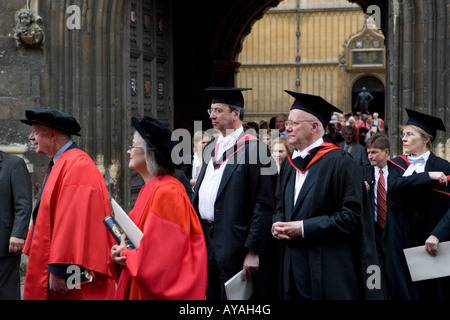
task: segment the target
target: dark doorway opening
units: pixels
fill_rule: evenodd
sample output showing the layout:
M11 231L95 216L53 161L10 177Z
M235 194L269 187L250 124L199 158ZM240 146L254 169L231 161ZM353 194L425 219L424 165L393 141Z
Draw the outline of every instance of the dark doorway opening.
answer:
M368 107L370 115L377 111L380 118L385 119L385 89L383 84L380 80L375 77L371 76L366 76L357 80L353 86L352 91L352 112L355 113L360 110L355 109L355 104L359 93L361 92L363 87L367 88L366 89L374 98L370 103Z

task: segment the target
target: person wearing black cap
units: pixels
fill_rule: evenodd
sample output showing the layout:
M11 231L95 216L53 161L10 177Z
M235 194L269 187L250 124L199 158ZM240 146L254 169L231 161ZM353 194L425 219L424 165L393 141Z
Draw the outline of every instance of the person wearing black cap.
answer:
M446 131L442 119L409 109L405 109L409 118L405 126L402 126L402 141L405 154L395 158L390 161L388 188L390 199L390 207L392 214L388 214L382 241L386 259L386 270L390 285L391 299L450 299L450 278L447 277L416 282L412 282L403 252L404 248L419 246L424 246L427 253L434 258L439 252L439 243L450 240L450 194L448 180L450 176L450 163L446 160L436 156L431 151L431 142L436 138L437 130Z
M371 290L366 286L368 266L378 264L373 227L373 218L369 211L364 209L364 204L369 200L364 188L363 180L359 167L350 155L335 145L323 141L324 129L329 122L333 111L341 112L321 97L285 90L295 98L286 124L289 141L296 149L292 154L288 155L281 165L276 194L277 206L273 219L272 232L273 236L282 241L284 247L282 261L282 282L284 298L288 300L305 299L382 299L381 290L375 287Z
M207 273L207 252L200 222L187 194L185 188L178 179L173 176L178 166L172 160L172 151L175 145L171 138L172 132L160 122L145 115L142 120L132 117L132 123L136 130L133 137L133 142L128 151L130 157L129 168L139 173L145 182L140 192L133 209L128 215L143 232L143 236L138 249L127 249L124 236L121 240L120 245L116 245L111 248L111 259L121 267L121 271L115 299L120 300L166 300L170 299L183 300L201 300L205 298Z
M41 191L32 214L32 224L23 252L29 256L23 298L27 300L56 299L60 300L87 299L113 299L115 287L112 267L108 267L109 249L113 244L113 240L101 221L110 214L110 206L105 182L93 160L72 141L71 135L80 135L80 126L74 117L57 110L34 109L25 111L26 118L22 122L33 127L29 138L33 143L37 153L43 154L51 160ZM67 285L81 279L73 279L73 270L89 270L94 279L90 284L81 285L79 289L69 290Z
M233 88L220 88L215 87L206 89L212 98L211 109L208 110L214 129L219 130L222 134L205 146L203 153L203 164L194 190L193 205L201 219L208 251L208 276L207 299L217 300L226 299L224 283L243 269L243 278L248 279L251 275L255 276L255 298L264 298L259 295L268 293L265 289L267 279L259 275L266 270L263 254L274 208L274 187L277 168L266 144L261 143L252 135L244 133L242 125L244 106L242 91L249 89Z

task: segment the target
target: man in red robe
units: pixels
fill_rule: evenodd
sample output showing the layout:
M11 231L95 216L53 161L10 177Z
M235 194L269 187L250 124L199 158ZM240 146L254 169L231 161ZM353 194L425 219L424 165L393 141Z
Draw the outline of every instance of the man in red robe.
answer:
M85 299L93 300L102 299L113 299L115 286L112 270L108 265L109 248L113 245L113 240L103 225L103 218L110 214L108 195L104 180L92 159L71 140L71 135L79 135L80 127L75 118L57 110L34 109L26 111L26 119L21 121L33 127L29 138L34 144L36 152L47 156L51 161L39 196L33 211L33 223L25 244L24 253L29 256L23 298L27 300L54 299L60 300ZM77 274L86 270L93 276L89 283L79 284L83 279ZM75 286L69 290L70 285Z

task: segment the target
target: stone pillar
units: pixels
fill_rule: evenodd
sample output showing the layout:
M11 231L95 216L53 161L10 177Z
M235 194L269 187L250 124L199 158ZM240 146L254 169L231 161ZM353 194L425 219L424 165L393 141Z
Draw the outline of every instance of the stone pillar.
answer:
M414 0L389 0L389 16L387 32L388 62L387 96L388 116L387 120L391 125L390 135L392 144L391 148L394 156L402 153L401 132L398 125L406 123L407 117L405 107L442 118L447 127L447 133L439 132L433 145L434 151L437 155L450 160L450 39L450 0L432 0L428 1Z
M127 106L128 88L128 62L129 42L127 36L129 1L123 0L100 0L96 1L70 0L57 1L51 0L39 0L39 12L45 23L45 36L41 93L41 106L48 108L55 108L73 115L77 118L82 128L82 137L76 141L91 156L104 176L110 195L120 202L126 196L123 192L128 168L122 168L121 163L127 163L125 150L129 139L130 123ZM72 5L79 7L81 11L80 28L69 29L66 22L74 14L66 9Z

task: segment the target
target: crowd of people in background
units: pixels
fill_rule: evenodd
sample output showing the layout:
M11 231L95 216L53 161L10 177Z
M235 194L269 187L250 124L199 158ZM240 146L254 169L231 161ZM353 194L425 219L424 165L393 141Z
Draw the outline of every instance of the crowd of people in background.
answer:
M375 133L384 133L385 131L383 119L379 117L379 113L368 114L359 112L353 113L341 113L335 112L325 130L325 137L326 141L333 143L347 151L353 149L350 144L359 145L354 148L353 152L355 155L358 149L362 156L358 155L354 156L361 165L369 165L365 148L366 143ZM287 133L285 125L288 115L284 113L280 113L268 120L264 119L258 122L256 121L247 122L243 125L245 131L254 135L268 145L278 165L280 165L285 156L293 151L293 147L289 145L288 139L282 139L287 137ZM275 139L282 144L284 148L277 144L275 150ZM346 141L344 132L350 132Z

